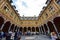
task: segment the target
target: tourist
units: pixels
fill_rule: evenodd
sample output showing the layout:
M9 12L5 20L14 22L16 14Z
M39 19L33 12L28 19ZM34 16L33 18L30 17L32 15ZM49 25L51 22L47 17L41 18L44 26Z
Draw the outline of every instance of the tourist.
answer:
M13 30L11 33L11 40L14 40L15 32Z
M20 31L18 29L17 34L17 36L18 40L20 40L21 36L20 38Z
M18 36L18 40L22 39L20 38L22 37Z
M15 40L19 39L17 37L17 30L15 30L15 34L14 39Z
M0 40L2 40L2 34L1 33L2 31L0 29Z
M0 40L2 40L4 37L4 33L1 29L0 31Z
M5 32L6 38L6 40L10 40L10 36L9 32Z
M51 32L51 38L52 40L56 40L57 38L57 36L55 32Z

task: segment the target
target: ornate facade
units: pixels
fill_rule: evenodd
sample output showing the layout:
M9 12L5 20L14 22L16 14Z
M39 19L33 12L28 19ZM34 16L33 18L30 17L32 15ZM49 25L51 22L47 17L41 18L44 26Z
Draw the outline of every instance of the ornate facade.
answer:
M45 7L43 7L43 9L38 17L19 17L19 15L17 11L15 9L11 4L10 1L6 0L1 0L0 3L0 29L4 31L4 32L8 32L10 30L18 30L18 29L23 32L25 32L29 30L29 31L34 32L46 33L46 31L53 32L51 31L56 31L54 32L59 33L60 31L60 0L47 0L46 4L48 5Z
M8 1L10 0L0 0L0 28L5 32L6 30L6 32L11 29L14 30L12 29L17 29L14 27L19 27L20 25L20 19L18 18L20 18L16 10L15 11L13 7L12 7L10 2Z

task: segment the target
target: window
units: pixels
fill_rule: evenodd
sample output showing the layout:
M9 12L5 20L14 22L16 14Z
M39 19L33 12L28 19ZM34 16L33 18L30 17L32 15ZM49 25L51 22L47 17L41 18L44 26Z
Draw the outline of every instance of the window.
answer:
M16 19L16 16L13 18Z
M7 13L9 10L5 5L4 8Z
M23 22L20 23L23 24Z
M54 12L55 10L56 9L52 6L50 6L49 9L50 12Z
M10 14L13 16L13 13Z
M46 12L46 17L48 17L48 14Z
M38 24L38 22L35 22L35 24Z
M53 8L54 7L50 6L49 11L53 10Z

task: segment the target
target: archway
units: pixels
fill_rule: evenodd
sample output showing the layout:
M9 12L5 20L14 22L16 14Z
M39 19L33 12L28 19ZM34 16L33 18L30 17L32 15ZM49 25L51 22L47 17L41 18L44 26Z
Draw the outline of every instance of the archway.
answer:
M12 24L10 30L14 30L14 24Z
M55 31L56 33L54 26L53 26L52 22L48 21L48 23L47 24L50 30L50 32L51 32Z
M39 27L36 27L36 32L39 32Z
M1 27L4 22L4 21L3 17L0 17L0 29Z
M28 31L31 31L31 27L28 27Z
M23 30L23 28L21 26L19 30L22 32Z
M32 32L35 32L35 27L32 27Z
M11 24L10 21L7 21L4 25L3 29L1 29L5 32L8 32L8 30Z
M27 32L27 28L25 26L24 28L24 32Z
M59 34L60 30L60 17L55 17L57 18L53 18L55 19L53 20L56 27L58 31Z

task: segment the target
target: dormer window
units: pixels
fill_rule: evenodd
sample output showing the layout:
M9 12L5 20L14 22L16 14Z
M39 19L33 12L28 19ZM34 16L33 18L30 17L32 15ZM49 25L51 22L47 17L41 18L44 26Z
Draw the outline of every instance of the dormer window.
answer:
M6 12L10 10L5 6L4 5L4 9Z
M48 17L48 14L46 12L46 17Z
M50 13L51 12L55 10L53 6L50 6L49 9Z

